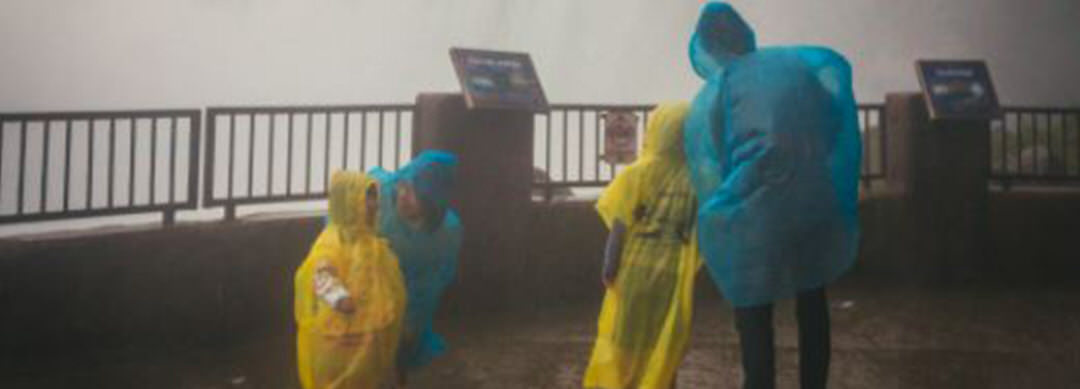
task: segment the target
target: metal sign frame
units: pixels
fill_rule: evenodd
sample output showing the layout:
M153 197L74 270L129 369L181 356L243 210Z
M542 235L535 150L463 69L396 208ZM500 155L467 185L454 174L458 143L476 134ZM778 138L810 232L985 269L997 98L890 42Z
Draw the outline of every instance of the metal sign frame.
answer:
M979 60L917 60L916 69L922 92L932 119L939 120L991 120L1000 118L1002 113L992 79L985 61Z
M536 112L545 112L549 110L548 103L534 65L529 54L523 53L459 48L451 48L449 52L469 109L489 109L520 110Z

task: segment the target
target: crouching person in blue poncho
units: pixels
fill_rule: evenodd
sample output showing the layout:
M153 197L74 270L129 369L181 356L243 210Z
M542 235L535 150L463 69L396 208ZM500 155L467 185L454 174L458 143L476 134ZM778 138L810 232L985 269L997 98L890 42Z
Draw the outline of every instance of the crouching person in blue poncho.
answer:
M694 71L707 82L694 101L684 129L687 158L699 204L698 220L699 244L713 280L735 308L736 326L739 332L746 389L775 387L772 305L777 300L796 297L799 332L800 381L803 388L825 388L830 358L830 326L824 287L842 275L854 262L858 240L857 185L861 156L856 107L852 91L850 67L843 57L830 49L818 47L757 48L752 30L728 4L711 2L705 6L690 44L690 56Z
M388 240L392 249L399 259L400 267L404 276L407 293L406 311L398 357L399 378L403 386L408 372L426 365L444 352L446 347L442 338L432 330L432 321L444 290L454 277L463 236L462 226L457 215L448 205L453 185L456 159L452 154L436 151L424 151L407 165L392 173L377 168L370 172L380 183L378 233Z

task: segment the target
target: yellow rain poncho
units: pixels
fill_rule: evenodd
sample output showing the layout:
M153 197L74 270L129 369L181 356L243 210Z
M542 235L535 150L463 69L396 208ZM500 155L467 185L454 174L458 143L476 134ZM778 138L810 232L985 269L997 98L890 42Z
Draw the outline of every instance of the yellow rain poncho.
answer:
M329 192L330 220L295 275L295 317L298 327L298 365L301 382L305 389L342 388L376 388L396 381L394 366L406 300L404 282L396 258L386 241L375 234L375 215L369 213L367 195L378 193L376 181L365 175L357 173L339 172L333 176ZM327 278L354 303L350 314L331 306L320 294Z
M682 125L688 110L687 103L661 104L654 110L647 125L642 155L618 175L605 190L597 204L597 210L609 229L617 219L627 227L615 282L606 292L598 323L598 335L584 379L584 388L669 388L673 383L677 369L684 355L690 333L694 277L701 265L694 226L696 203L682 149Z

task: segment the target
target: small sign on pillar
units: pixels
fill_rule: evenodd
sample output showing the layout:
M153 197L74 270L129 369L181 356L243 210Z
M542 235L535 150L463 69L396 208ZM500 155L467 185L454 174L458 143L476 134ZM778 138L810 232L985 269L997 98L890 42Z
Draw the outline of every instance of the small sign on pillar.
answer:
M633 162L636 158L637 132L638 117L633 111L609 111L603 114L605 138L604 141L605 151L603 157L604 161L610 164L625 164Z
M916 64L918 76L931 118L935 120L990 120L998 118L1002 115L996 93L986 63L979 60L918 60Z
M521 110L539 112L548 112L548 104L531 58L528 53L518 53L471 49L452 48L450 54L465 97L467 108L472 109L488 109Z

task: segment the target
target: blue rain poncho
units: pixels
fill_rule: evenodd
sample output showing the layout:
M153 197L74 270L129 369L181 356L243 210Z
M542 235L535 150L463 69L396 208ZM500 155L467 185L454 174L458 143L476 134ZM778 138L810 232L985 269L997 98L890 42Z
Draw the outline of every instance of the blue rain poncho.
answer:
M695 99L685 127L685 145L692 179L699 201L699 241L709 270L715 282L734 306L754 306L793 296L800 291L822 286L841 276L855 261L859 232L857 202L861 152L855 100L853 96L850 64L839 54L824 47L778 47L757 49L753 31L731 7L724 3L705 4L688 52L695 71L707 82Z
M452 188L456 159L452 154L435 151L424 151L408 164L393 174L377 168L370 173L380 182L378 233L388 239L393 250L399 259L407 290L407 304L402 342L399 352L399 366L406 368L422 367L444 352L446 348L443 338L433 331L432 321L444 289L454 277L463 236L462 226L457 214L448 206ZM408 184L421 204L425 204L423 213L430 224L426 227L410 225L399 213L397 207L399 184Z

